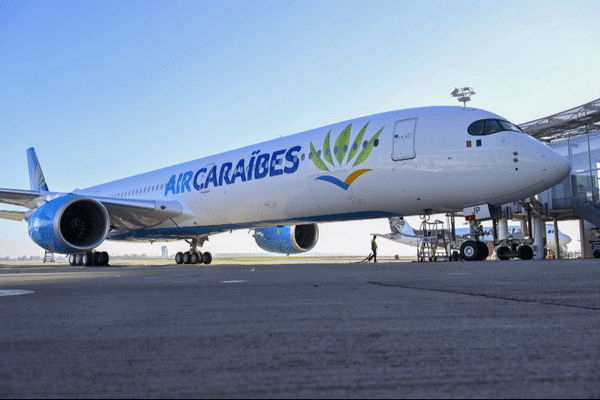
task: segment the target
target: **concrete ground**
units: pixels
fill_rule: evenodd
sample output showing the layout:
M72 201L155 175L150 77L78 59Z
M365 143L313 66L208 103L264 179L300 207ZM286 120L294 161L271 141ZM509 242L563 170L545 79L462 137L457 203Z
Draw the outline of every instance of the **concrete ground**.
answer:
M387 262L378 264L320 263L218 264L208 266L146 265L121 264L100 268L23 265L0 265L0 398L53 397L484 397L575 398L600 396L600 260L501 261L438 263Z

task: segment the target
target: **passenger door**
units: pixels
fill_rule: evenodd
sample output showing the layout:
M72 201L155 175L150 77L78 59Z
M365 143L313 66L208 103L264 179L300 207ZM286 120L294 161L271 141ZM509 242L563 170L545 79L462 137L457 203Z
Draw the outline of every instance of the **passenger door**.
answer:
M415 138L417 118L409 118L411 119L401 120L396 122L393 138L393 142L392 159L395 161L414 158L416 155L415 142Z

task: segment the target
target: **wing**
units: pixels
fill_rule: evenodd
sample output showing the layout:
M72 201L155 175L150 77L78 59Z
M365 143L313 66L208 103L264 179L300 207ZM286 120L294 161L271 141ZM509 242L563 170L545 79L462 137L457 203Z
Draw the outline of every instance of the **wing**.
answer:
M133 230L151 227L183 214L183 207L178 201L163 201L107 198L83 195L81 197L92 198L102 203L106 208L109 214L111 226L121 230ZM69 194L65 193L29 190L7 189L0 189L0 203L15 205L33 210L52 200ZM14 220L18 221L29 218L32 212L0 211L0 219Z

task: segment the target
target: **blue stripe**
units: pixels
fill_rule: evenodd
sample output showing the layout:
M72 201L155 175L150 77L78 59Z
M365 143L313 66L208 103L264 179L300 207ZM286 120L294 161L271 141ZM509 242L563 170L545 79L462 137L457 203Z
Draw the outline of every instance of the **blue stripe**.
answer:
M346 190L350 187L347 184L337 178L330 176L320 176L315 179L317 180L321 180L329 182L334 184L345 190Z

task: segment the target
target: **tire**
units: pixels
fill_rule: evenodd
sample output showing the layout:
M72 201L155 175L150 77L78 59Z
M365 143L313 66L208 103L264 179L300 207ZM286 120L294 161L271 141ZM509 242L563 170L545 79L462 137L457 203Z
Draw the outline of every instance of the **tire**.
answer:
M594 250L593 255L594 258L600 258L600 251L598 250Z
M183 264L183 253L181 252L177 252L175 258L175 262L178 264Z
M196 252L191 252L190 255L190 264L198 264L200 259L199 254Z
M519 258L522 260L529 260L533 258L533 251L531 247L527 245L523 245L518 248Z
M75 255L75 265L80 266L83 264L83 255L82 253L78 253L76 254Z
M499 260L509 260L510 257L505 256L506 252L510 251L509 247L506 246L502 246L497 249L496 253Z
M481 252L481 248L477 241L468 240L463 243L460 248L460 253L462 258L466 261L475 261L479 259Z
M183 264L190 264L190 259L191 257L190 252L186 252L184 253L183 254Z
M212 254L209 252L205 252L204 254L203 252L202 262L207 265L212 263Z
M104 266L108 266L109 264L109 256L107 252L101 252L102 261L100 265Z
M93 265L96 266L100 266L103 264L101 263L102 259L101 252L94 252L93 255Z
M486 259L489 255L489 249L485 243L483 242L477 242L480 247L481 253L479 258L478 261L482 261Z
M86 252L82 254L82 264L85 266L91 266L94 264L93 261L93 253L91 252Z
M71 266L76 266L75 254L71 254L70 256L69 254L69 262Z

